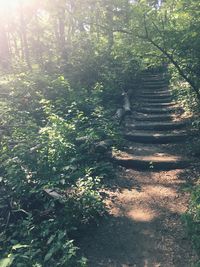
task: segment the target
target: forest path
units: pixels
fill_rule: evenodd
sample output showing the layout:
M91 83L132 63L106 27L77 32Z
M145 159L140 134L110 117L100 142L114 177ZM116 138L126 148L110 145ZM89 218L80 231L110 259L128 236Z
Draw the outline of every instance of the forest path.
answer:
M89 261L88 267L170 267L174 266L179 267L190 267L195 257L192 250L190 242L187 240L185 230L181 220L181 216L187 210L189 194L183 191L183 186L187 183L186 178L188 173L192 171L189 166L189 162L183 155L183 143L187 136L186 132L182 129L185 123L179 120L175 109L170 109L173 105L170 98L170 93L160 77L152 75L144 79L144 87L146 89L139 92L138 99L142 98L135 107L133 114L127 119L125 136L129 141L127 148L122 152L115 152L113 156L118 163L124 167L119 174L117 179L110 180L107 191L108 195L107 204L109 208L109 216L103 220L99 226L91 229L81 238L80 245L81 249Z

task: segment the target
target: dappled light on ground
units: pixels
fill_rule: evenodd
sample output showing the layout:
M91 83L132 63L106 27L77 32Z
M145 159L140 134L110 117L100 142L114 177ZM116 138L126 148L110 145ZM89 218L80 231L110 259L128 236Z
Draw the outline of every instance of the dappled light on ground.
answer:
M153 173L147 172L140 172L128 169L123 171L118 179L115 183L119 183L111 194L111 199L107 204L110 208L110 217L104 221L98 228L93 229L82 238L81 243L85 252L89 259L89 267L101 267L99 266L120 267L124 266L133 267L148 267L165 266L188 267L193 256L189 242L186 237L183 228L180 217L187 209L187 194L180 191L180 186L184 184L184 180L178 179L183 171L179 170ZM113 188L114 184L110 187Z
M138 209L134 211L134 210L129 211L127 215L129 215L127 216L135 221L139 221L138 222L140 221L143 222L152 221L156 216L155 212L151 211L148 209L144 210L146 209L139 208Z

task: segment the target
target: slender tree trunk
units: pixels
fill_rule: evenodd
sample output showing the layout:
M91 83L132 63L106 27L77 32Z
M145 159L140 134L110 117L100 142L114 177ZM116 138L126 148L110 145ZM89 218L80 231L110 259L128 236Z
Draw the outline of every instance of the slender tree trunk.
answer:
M19 58L20 58L20 54L19 49L17 43L16 37L12 34L13 48L14 52L12 53Z
M60 50L59 36L58 25L58 21L59 20L55 19L54 24L55 41L55 45L56 53L57 57L56 58L58 65L60 60L59 58Z
M2 23L1 25L0 34L0 64L1 64L3 68L8 69L10 66L10 55L11 57L10 53L8 37L6 32L5 27Z
M65 9L63 8L61 8L59 14L58 22L59 28L59 43L61 55L61 57L64 57L65 53Z
M108 32L108 48L110 52L112 48L114 43L114 39L113 26L113 15L110 9L109 11L109 8L111 8L110 6L107 10L107 11L106 15L109 27Z
M20 9L20 18L21 26L20 24L21 36L21 40L23 48L25 59L26 62L29 69L30 70L32 69L30 61L30 57L28 44L26 28L24 16L23 7L21 4Z
M37 44L35 48L36 48L35 54L36 52L36 58L37 62L42 68L44 67L43 56L43 52L41 38L40 40L41 34L39 24L37 13L36 13L34 17L35 17L35 22L36 32Z
M23 40L22 33L21 30L19 36L20 34L20 39L21 53L21 57L22 61L25 61L24 49Z

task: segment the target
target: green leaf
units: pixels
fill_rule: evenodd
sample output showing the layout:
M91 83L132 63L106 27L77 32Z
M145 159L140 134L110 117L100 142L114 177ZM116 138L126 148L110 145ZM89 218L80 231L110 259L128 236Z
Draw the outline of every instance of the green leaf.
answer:
M48 239L47 244L47 245L51 244L54 239L56 235L50 235L52 236Z
M46 262L53 256L54 252L54 250L52 249L45 255L44 262Z
M0 267L7 267L11 266L12 263L14 259L15 258L13 254L9 254L8 257L1 260L0 261Z

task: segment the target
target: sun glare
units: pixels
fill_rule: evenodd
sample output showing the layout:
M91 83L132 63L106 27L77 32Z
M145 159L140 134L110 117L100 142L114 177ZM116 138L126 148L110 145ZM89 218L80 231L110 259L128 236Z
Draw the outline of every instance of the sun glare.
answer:
M10 9L15 9L20 3L21 2L26 2L23 0L0 0L0 10L2 11Z
M1 10L5 10L9 8L12 8L17 6L19 2L18 0L0 0L0 8Z

